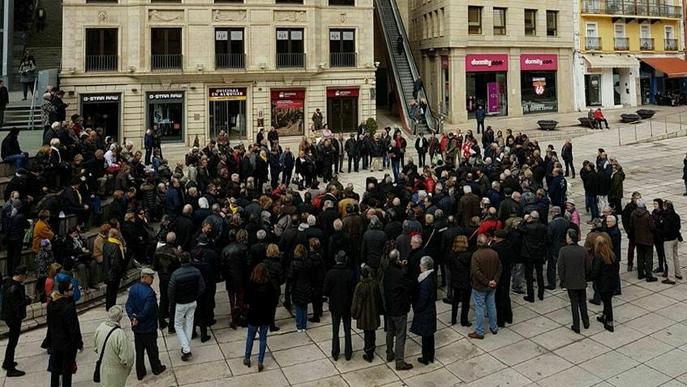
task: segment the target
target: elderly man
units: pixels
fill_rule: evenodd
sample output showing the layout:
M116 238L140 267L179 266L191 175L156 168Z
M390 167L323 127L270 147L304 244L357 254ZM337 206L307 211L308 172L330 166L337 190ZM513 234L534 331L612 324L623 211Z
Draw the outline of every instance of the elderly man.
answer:
M153 374L158 375L166 370L166 366L161 364L159 357L159 353L157 343L157 336L158 307L156 294L152 287L154 281L155 273L152 269L148 268L141 269L141 278L139 282L133 285L129 292L128 299L126 305L126 310L131 322L132 329L134 333L136 356L136 371L138 380L142 380L146 374L146 369L144 359L145 352L147 352L149 361L151 365Z
M386 336L387 352L387 362L396 361L396 370L408 370L413 368L413 365L404 361L407 321L407 315L410 309L411 285L404 274L404 268L405 264L399 260L400 253L396 250L392 250L389 255L389 265L384 272L383 283L383 296L386 313L387 332Z
M470 274L472 286L472 297L475 308L475 331L470 333L468 337L479 340L484 339L484 312L487 311L489 320L489 327L492 334L497 334L498 331L495 298L495 290L500 279L502 268L497 252L488 246L488 237L481 233L477 238L477 245L478 249L473 254L471 259Z
M533 271L536 270L538 293L538 298L543 301L544 293L543 264L547 255L547 226L543 225L539 220L539 214L536 210L524 216L524 221L519 225L518 230L522 237L522 245L520 253L522 260L525 265L525 274L527 286L527 294L523 299L529 302L534 302Z
M352 356L351 325L351 308L355 284L355 280L353 272L347 265L347 257L345 251L337 251L335 258L336 265L327 272L324 280L323 293L329 300L329 307L332 318L332 356L336 362L338 359L340 352L339 330L341 321L343 322L345 347L344 352L346 360L350 360Z
M587 253L586 249L578 244L578 234L576 230L570 229L566 233L566 245L560 249L557 265L559 277L563 288L567 289L571 305L573 322L571 329L578 334L580 333L580 316L585 329L589 329L589 319L587 311L586 298L586 290L587 286L586 273L586 257Z
M134 362L134 350L125 332L121 327L120 323L123 315L123 308L117 304L109 308L107 320L101 323L96 330L94 338L96 352L102 361L100 367L100 377L102 386L123 387L126 385L126 381Z
M630 216L629 233L634 241L637 249L637 267L638 279L646 279L646 282L654 282L658 280L653 275L653 255L654 233L656 227L651 215L647 210L644 199L638 199L636 202L637 207Z

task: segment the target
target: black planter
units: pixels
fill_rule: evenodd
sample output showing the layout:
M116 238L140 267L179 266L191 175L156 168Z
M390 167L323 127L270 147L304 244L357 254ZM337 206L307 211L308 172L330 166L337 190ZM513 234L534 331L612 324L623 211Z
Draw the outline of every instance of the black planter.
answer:
M552 120L541 120L537 121L537 123L542 130L554 130L558 123L558 121Z
M635 112L642 118L640 119L647 119L652 118L655 114L656 113L654 110L648 109L640 109Z
M622 114L620 115L622 123L632 123L640 120L641 119L640 115L636 114Z

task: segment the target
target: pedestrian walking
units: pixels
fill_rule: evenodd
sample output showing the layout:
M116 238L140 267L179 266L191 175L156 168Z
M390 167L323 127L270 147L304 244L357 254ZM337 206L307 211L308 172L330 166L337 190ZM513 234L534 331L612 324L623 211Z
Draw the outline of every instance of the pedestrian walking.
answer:
M248 326L244 359L243 364L250 368L253 344L256 334L259 334L258 372L261 372L264 368L264 360L267 344L267 332L270 325L273 324L275 306L274 301L277 297L275 289L271 281L270 274L266 265L260 262L254 269L251 275L247 288L246 298L247 308L247 318Z
M118 305L113 305L108 311L107 316L107 320L103 321L96 329L94 337L95 351L98 355L100 360L100 382L102 386L113 387L124 387L128 377L134 364L134 350L126 333L121 327L121 322L124 312L123 308Z
M484 339L484 313L486 309L489 320L489 328L492 334L497 334L498 330L497 321L495 299L495 292L501 273L501 264L497 253L488 246L488 239L486 235L480 234L477 238L477 251L472 255L471 266L472 298L475 308L475 330L467 336L474 339Z
M129 292L128 298L126 304L126 311L128 316L131 321L132 331L134 332L136 359L136 372L138 380L142 380L146 375L146 369L144 360L144 356L146 352L154 375L158 375L166 370L166 366L161 364L159 357L159 353L157 344L158 312L158 307L156 294L152 287L155 276L154 270L144 267L141 271L141 276L140 281L133 285Z
M586 249L578 244L578 232L572 229L568 229L566 233L566 245L560 249L557 265L561 286L567 290L571 305L573 323L570 329L579 334L580 332L580 317L585 330L589 328L589 319L587 311L586 291L587 285L587 273L591 268L587 268L587 253Z
M434 269L434 263L431 257L425 256L420 259L420 273L417 279L418 284L417 291L413 305L414 316L410 329L412 333L421 336L422 356L416 360L422 364L427 365L434 362L435 350L435 340L434 335L437 329L436 306L436 287Z
M182 361L188 361L192 357L192 353L190 343L194 327L194 314L197 307L197 301L205 290L205 284L202 276L199 270L191 265L191 258L189 253L184 252L180 256L181 267L174 271L171 275L168 290L171 309L175 311L174 318L174 325L177 337L180 344Z
M25 372L16 368L18 364L15 360L16 349L21 332L21 323L26 316L26 308L30 303L30 299L26 296L24 284L27 278L27 270L25 266L19 265L14 269L13 276L6 281L2 286L2 319L6 324L9 329L8 336L8 340L2 367L6 372L6 377L20 377L25 375Z

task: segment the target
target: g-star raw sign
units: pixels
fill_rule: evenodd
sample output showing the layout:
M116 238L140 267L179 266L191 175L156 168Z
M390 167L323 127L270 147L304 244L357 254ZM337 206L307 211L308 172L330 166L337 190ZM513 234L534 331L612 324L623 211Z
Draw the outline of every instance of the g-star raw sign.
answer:
M121 95L117 94L104 94L102 95L83 95L81 96L82 102L86 103L111 102L118 102Z
M151 100L160 100L179 99L183 99L183 93L152 93L147 96Z

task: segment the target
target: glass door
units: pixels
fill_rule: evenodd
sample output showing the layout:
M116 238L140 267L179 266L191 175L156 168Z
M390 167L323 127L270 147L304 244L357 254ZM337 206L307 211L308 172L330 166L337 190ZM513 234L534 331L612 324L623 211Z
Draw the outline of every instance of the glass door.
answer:
M601 95L600 91L601 81L601 74L589 74L585 76L585 90L586 106L601 106Z

